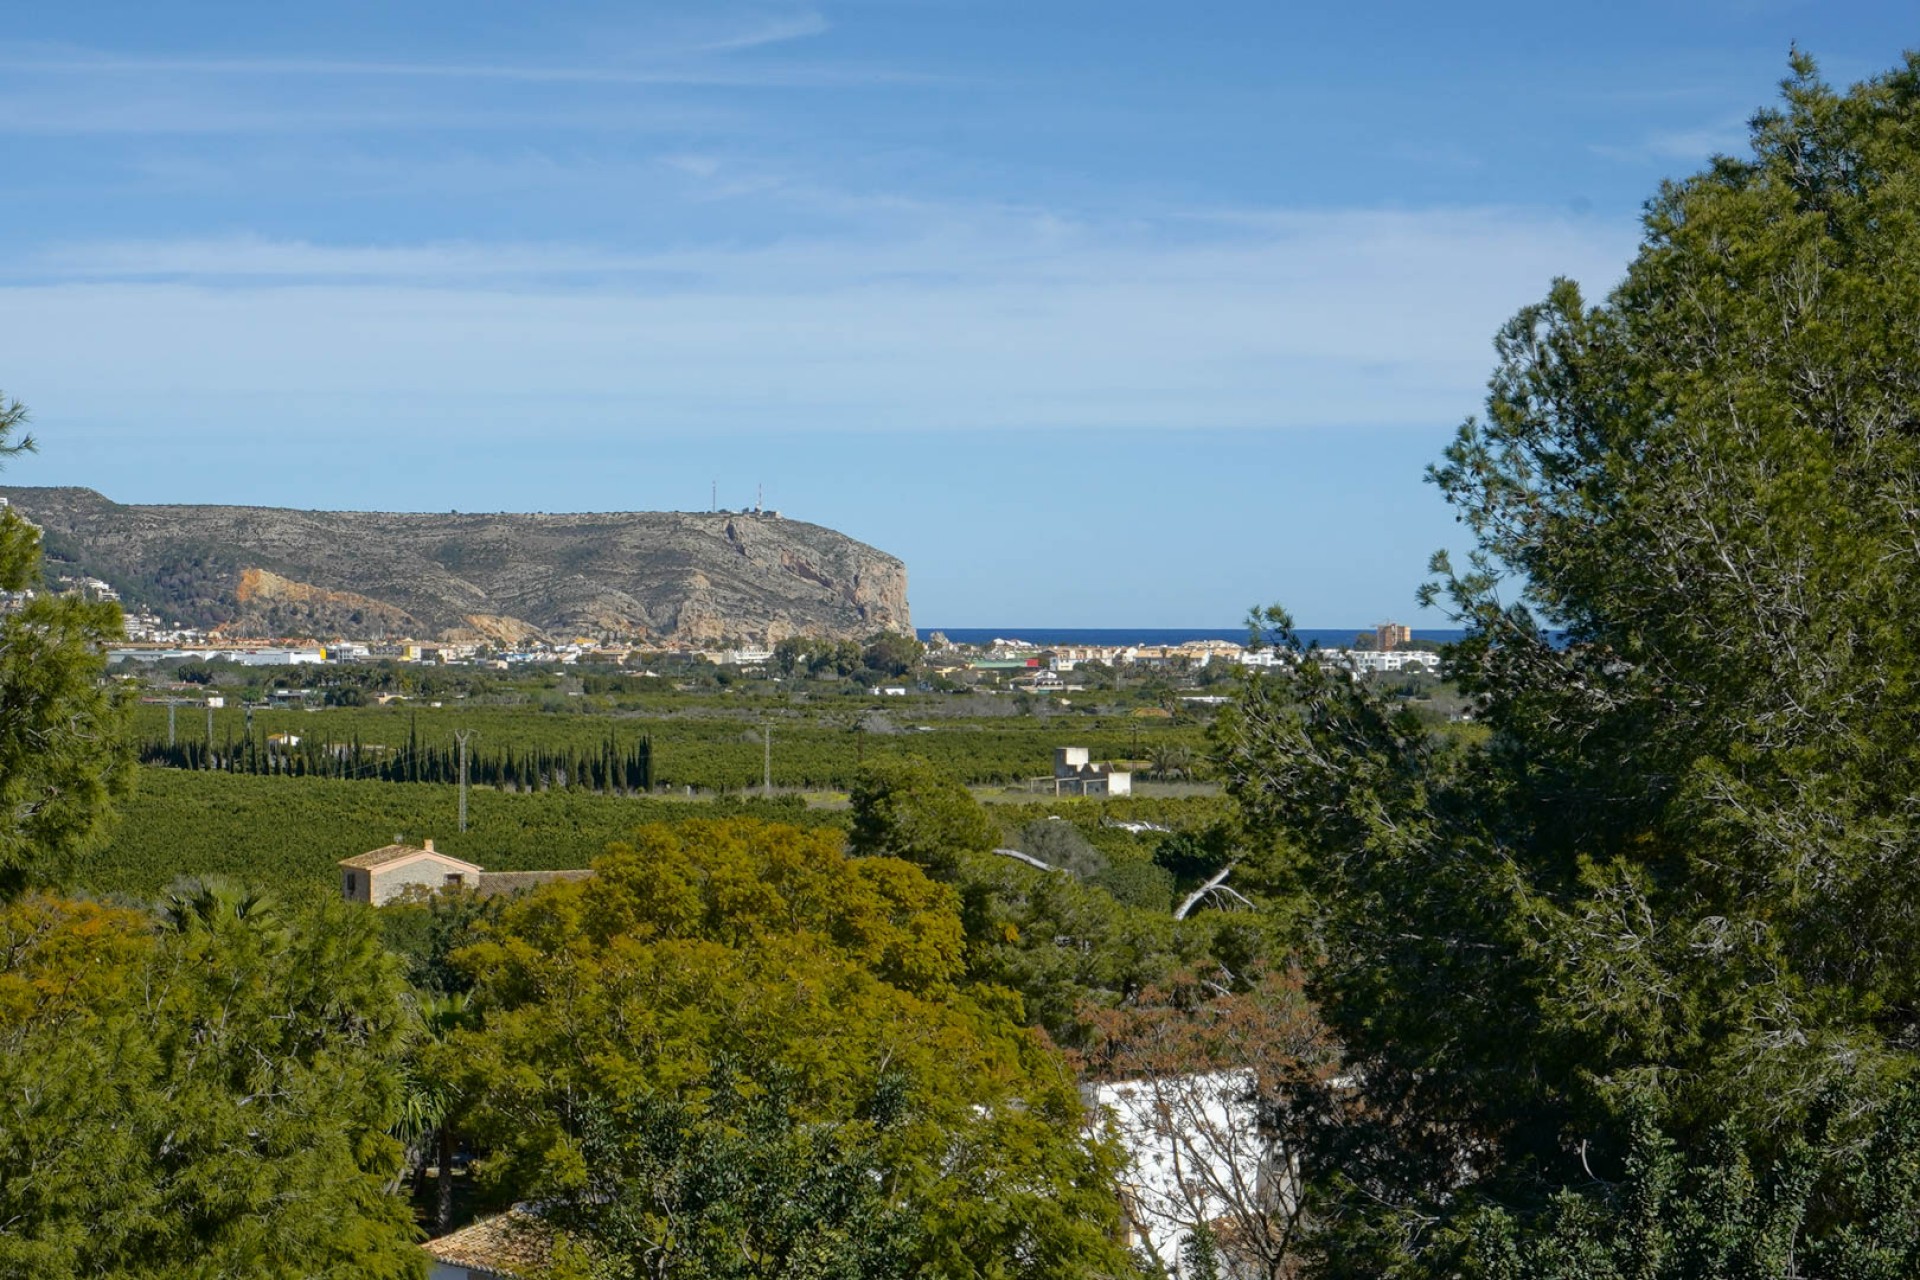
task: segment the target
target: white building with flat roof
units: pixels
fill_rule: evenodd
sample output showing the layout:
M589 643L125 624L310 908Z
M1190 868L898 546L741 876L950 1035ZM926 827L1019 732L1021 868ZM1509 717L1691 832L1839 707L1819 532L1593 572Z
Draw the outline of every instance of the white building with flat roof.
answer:
M1088 749L1083 747L1058 747L1054 753L1053 791L1057 795L1111 796L1131 794L1131 775L1129 771L1116 770L1111 764L1091 763Z

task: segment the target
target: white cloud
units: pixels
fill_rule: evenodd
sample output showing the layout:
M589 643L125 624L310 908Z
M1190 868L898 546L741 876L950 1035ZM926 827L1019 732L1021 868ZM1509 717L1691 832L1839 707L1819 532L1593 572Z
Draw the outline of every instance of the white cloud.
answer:
M576 108L424 102L378 105L320 95L310 102L250 101L155 89L109 95L0 93L0 134L41 136L122 135L130 136L199 135L347 134L434 131L480 134L504 129L609 132L665 132L718 124L727 118L722 111L676 103L623 103Z
M811 9L773 11L716 6L690 18L644 20L551 50L531 47L513 57L418 56L404 52L350 53L127 54L83 47L13 44L1 46L0 134L135 136L516 129L621 131L696 124L697 112L668 106L675 90L841 90L945 83L918 73L856 62L760 56L761 51L827 33L828 21Z
M255 239L69 245L0 289L0 348L8 352L9 387L38 405L163 400L207 423L258 424L262 399L294 406L313 397L459 407L470 431L508 431L530 404L567 402L579 428L807 430L827 428L1256 427L1449 421L1477 407L1495 327L1562 273L1606 289L1632 249L1632 231L1517 209L1235 213L1190 217L1179 225L1109 227L1050 218L974 215L878 241L824 240L631 252L562 245L337 246Z
M661 157L660 162L677 171L691 177L704 180L713 178L722 167L722 161L717 157L705 155L682 154Z
M149 82L216 77L267 79L286 77L340 80L371 79L488 81L566 85L823 88L930 82L926 76L880 67L844 67L786 64L747 67L721 62L652 61L632 66L609 64L430 62L259 56L218 58L171 58L98 56L66 61L0 58L0 70L46 77L137 78ZM696 52L714 52L755 47L827 29L790 23L778 32L754 32L697 47Z
M698 45L697 50L705 52L727 52L805 39L824 34L831 28L829 22L818 12L809 10L790 14L768 16L746 28L708 40Z
M1610 159L1638 163L1670 163L1697 164L1717 155L1738 155L1746 151L1750 141L1747 121L1738 118L1726 117L1714 122L1686 128L1656 130L1629 144L1593 144L1590 148L1594 153Z

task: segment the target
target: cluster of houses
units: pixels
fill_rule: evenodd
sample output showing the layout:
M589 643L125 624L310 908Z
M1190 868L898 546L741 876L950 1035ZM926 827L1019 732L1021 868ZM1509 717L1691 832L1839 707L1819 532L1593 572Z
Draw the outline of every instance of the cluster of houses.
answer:
M110 584L100 579L88 576L59 576L51 582L51 594L100 601L119 601L119 594ZM16 611L41 594L37 588L25 588L15 591L0 591L0 613ZM0 498L0 508L5 507L5 501Z
M1254 649L1223 640L1196 640L1174 645L1066 646L1042 649L1019 640L996 640L981 656L954 649L932 658L935 669L944 673L965 671L1012 673L1012 687L1040 692L1068 692L1080 687L1067 678L1082 664L1199 670L1218 662L1264 668L1286 667L1295 660L1290 650L1267 648ZM1442 663L1439 654L1425 649L1377 646L1370 648L1322 648L1314 651L1319 660L1362 674L1416 672L1438 675Z
M584 639L526 645L500 652L478 642L428 642L409 639L302 642L233 640L200 630L167 627L153 614L135 614L127 618L127 644L109 650L109 660L148 663L182 659L225 660L248 666L296 665L385 661L429 665L483 664L498 669L534 664L625 663L640 654L702 658L715 663L750 665L770 659L770 651L747 649L710 651L679 645L626 646Z

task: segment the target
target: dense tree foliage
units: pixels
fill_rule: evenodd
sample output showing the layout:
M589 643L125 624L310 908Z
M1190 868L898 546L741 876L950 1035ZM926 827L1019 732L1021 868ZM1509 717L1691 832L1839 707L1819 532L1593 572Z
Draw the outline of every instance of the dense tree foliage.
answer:
M925 645L912 636L884 631L871 637L864 644L851 640L833 640L802 636L790 637L779 642L773 650L773 665L782 675L819 678L836 677L854 679L897 679L917 670L925 654Z
M1438 561L1436 590L1473 630L1449 661L1491 733L1484 745L1449 749L1368 688L1306 660L1294 679L1250 682L1219 729L1231 790L1312 896L1313 987L1352 1058L1369 1119L1320 1150L1332 1217L1325 1269L1352 1275L1650 1276L1910 1273L1916 1220L1910 1199L1859 1171L1876 1140L1910 1168L1900 1083L1920 1064L1920 836L1912 800L1920 786L1913 718L1920 588L1920 59L1843 95L1798 59L1780 108L1755 118L1752 154L1665 187L1647 208L1645 241L1623 284L1598 307L1564 281L1502 330L1486 419L1465 425L1433 477L1480 543L1462 572ZM1880 1263L1840 1264L1875 1240L1889 1242Z
M130 788L133 765L124 737L125 708L105 686L103 645L123 632L118 605L50 594L43 590L39 530L10 508L0 511L0 593L35 592L34 597L0 616L0 779L0 896L59 873L64 862L100 832L109 817L112 798ZM32 437L24 435L25 408L0 396L0 460L34 448Z
M971 859L961 886L969 945L967 956L971 980L1019 993L1024 1017L1065 1045L1078 1042L1084 1009L1123 1001L1180 963L1206 954L1206 929L1178 927L1168 912L1127 909L1102 889L1066 872L1045 873L1005 859Z
M908 757L872 762L863 767L851 790L852 821L849 848L855 855L899 858L917 866L936 878L952 880L965 856L992 848L997 834L982 808L959 782L920 759Z
M480 1128L494 1145L487 1176L498 1186L543 1200L551 1219L587 1240L612 1276L1099 1276L1121 1271L1126 1259L1115 1244L1114 1151L1085 1132L1073 1078L1056 1055L1010 1017L993 989L964 990L963 932L954 893L897 858L846 858L835 834L740 821L651 829L599 862L595 879L551 886L510 906L485 940L461 952L487 1023L471 1040Z
M21 1277L408 1277L425 1273L405 1204L387 1192L399 1168L399 1147L386 1134L398 1111L397 1051L402 1021L399 987L370 915L330 898L282 903L224 886L183 891L161 916L28 895L0 909L0 1274Z

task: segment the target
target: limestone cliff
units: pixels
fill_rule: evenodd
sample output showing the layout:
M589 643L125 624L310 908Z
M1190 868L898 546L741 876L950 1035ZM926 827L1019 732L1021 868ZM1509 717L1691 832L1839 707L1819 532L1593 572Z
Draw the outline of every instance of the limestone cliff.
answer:
M900 560L824 527L767 515L737 513L429 514L303 511L260 507L122 505L87 489L0 487L0 494L44 530L50 573L83 573L108 581L134 606L234 636L399 636L520 643L535 639L611 635L705 643L772 642L796 633L840 638L910 630L905 567Z

